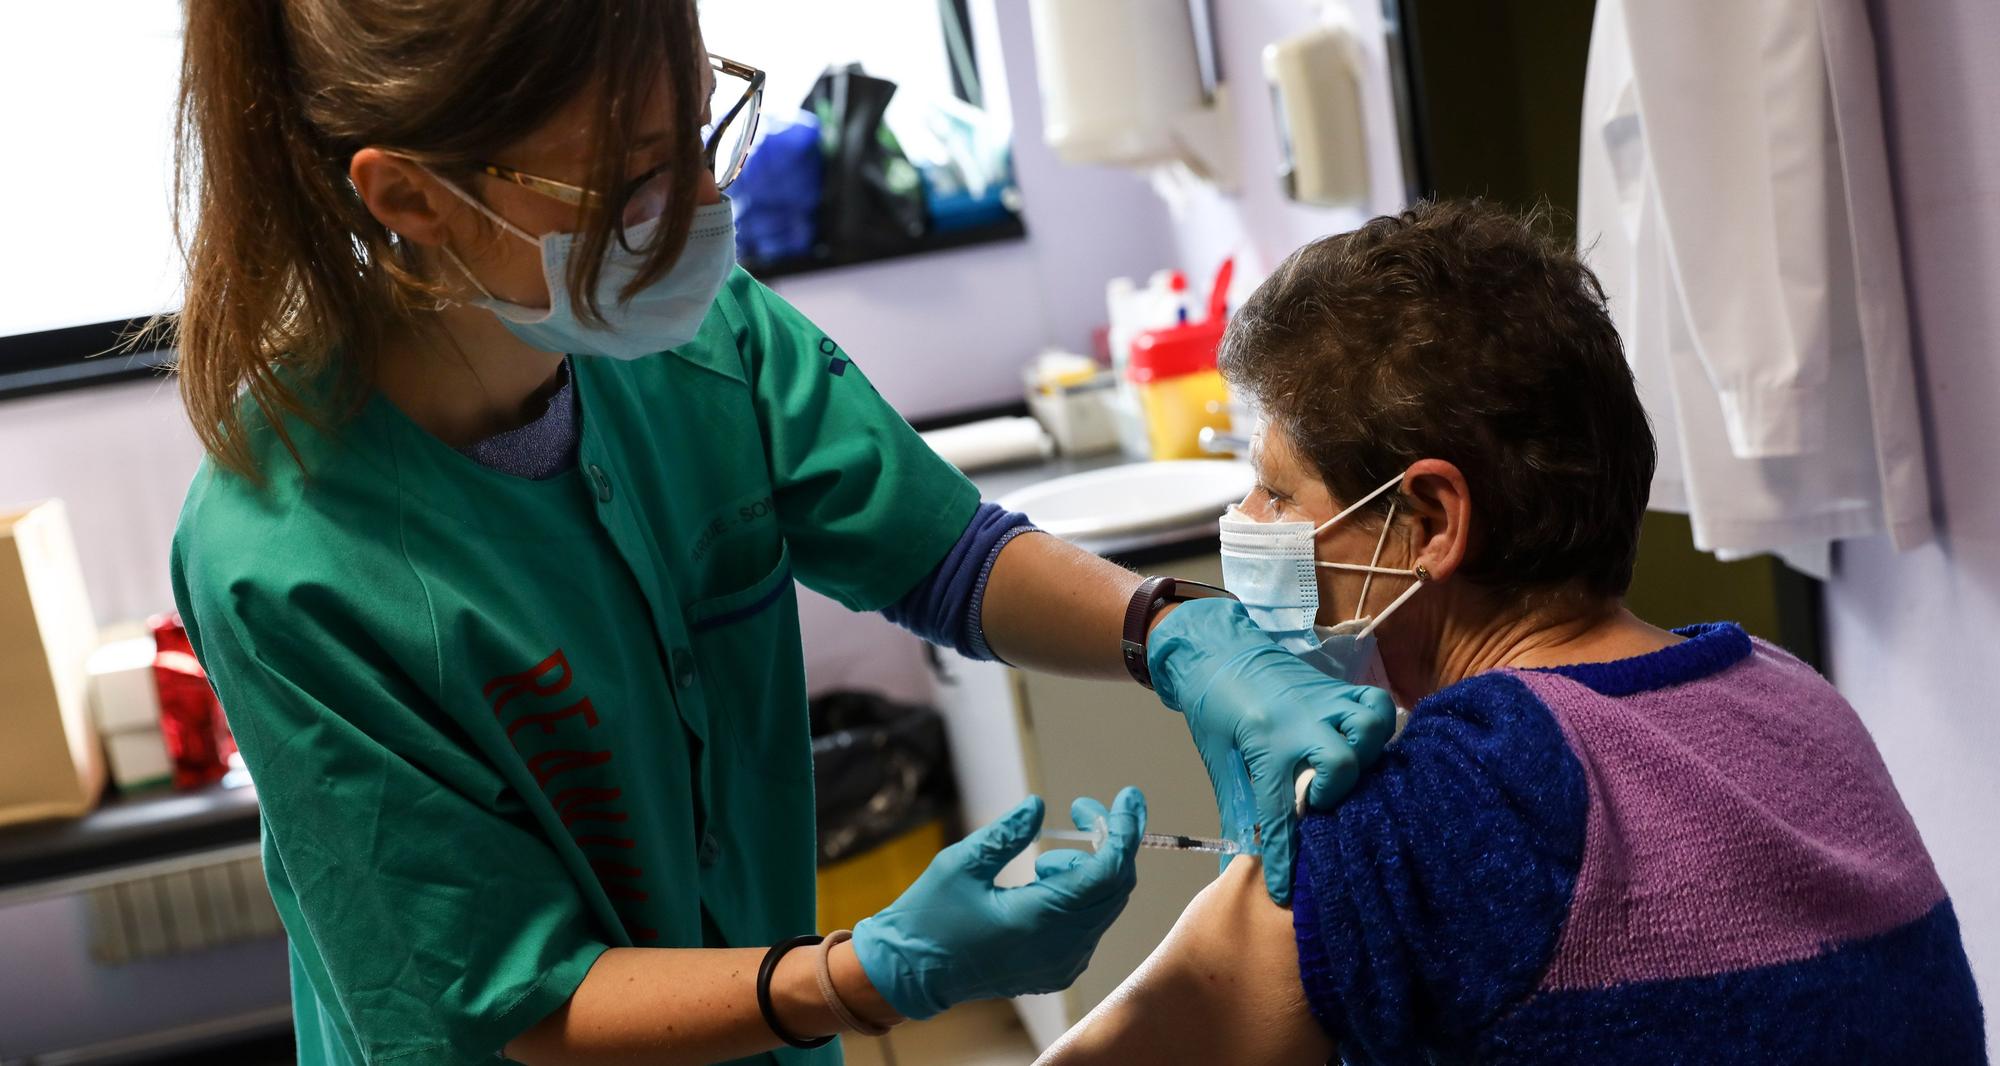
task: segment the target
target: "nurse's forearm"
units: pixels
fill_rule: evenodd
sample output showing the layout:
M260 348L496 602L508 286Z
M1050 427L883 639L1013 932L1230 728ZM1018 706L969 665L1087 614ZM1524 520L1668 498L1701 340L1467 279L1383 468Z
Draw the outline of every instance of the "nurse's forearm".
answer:
M1140 580L1139 576L1057 538L1038 531L1017 536L1002 549L988 577L979 617L988 645L1007 663L1045 672L1112 679L1127 678L1120 649L1124 610Z
M601 955L565 1005L506 1046L506 1055L529 1066L581 1066L702 1064L742 1057L783 1046L766 1024L756 1002L754 985L764 949L686 949L612 948ZM772 1000L780 1022L794 1037L813 1038L843 1029L816 984L817 948L801 947L783 956L771 982ZM846 1006L866 1021L885 1024L900 1020L867 979L849 942L834 947L829 964L836 988Z

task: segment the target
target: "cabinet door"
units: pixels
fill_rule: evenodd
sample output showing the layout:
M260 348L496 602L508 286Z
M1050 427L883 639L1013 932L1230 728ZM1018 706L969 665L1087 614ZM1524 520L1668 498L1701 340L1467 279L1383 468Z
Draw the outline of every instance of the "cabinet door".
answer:
M1219 830L1219 819L1208 777L1181 716L1166 709L1152 693L1131 682L1090 681L1030 673L1024 675L1023 715L1029 752L1030 785L1049 802L1051 821L1067 821L1067 802L1087 794L1107 802L1124 785L1136 785L1147 795L1149 826L1158 831L1214 836ZM1215 877L1220 867L1214 855L1144 850L1138 859L1138 884L1129 905L1104 938L1085 973L1061 997L1064 1028L1080 1019L1130 974L1164 937L1191 898ZM1220 585L1220 557L1213 554L1149 566L1148 570ZM1030 1031L1041 1043L1047 1043L1037 1025Z

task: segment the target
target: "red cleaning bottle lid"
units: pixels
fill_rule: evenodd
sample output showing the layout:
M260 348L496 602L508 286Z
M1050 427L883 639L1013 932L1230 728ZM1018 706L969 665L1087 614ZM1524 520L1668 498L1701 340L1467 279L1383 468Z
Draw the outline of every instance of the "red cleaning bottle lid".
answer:
M1228 290L1233 277L1234 259L1232 255L1223 260L1212 283L1209 304L1209 318L1218 320L1227 318Z
M1142 332L1134 337L1127 372L1128 379L1139 385L1216 368L1219 343L1224 333L1224 322L1218 318Z
M1219 345L1226 328L1227 287L1233 272L1232 256L1223 261L1214 280L1209 300L1209 317L1202 321L1141 332L1131 342L1131 357L1127 365L1127 378L1138 384L1173 378L1216 368ZM1184 292L1186 276L1177 271L1170 278L1170 288Z

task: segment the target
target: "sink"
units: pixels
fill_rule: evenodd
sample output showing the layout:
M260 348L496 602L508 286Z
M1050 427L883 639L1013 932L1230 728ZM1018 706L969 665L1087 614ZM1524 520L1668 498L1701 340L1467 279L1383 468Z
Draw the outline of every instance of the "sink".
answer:
M1133 463L1064 476L1011 492L996 501L1002 507L1027 514L1043 531L1071 540L1104 540L1212 523L1231 504L1240 501L1255 483L1251 465L1235 460L1176 460Z

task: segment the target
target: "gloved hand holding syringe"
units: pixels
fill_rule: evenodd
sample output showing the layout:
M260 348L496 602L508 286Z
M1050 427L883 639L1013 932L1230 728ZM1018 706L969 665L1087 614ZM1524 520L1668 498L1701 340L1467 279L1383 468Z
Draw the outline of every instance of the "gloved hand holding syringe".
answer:
M1139 836L1140 847L1224 854L1238 854L1243 848L1235 841L1225 839L1146 832ZM1105 820L1100 817L1090 830L1043 829L1040 834L1041 840L1089 843L1095 851L1108 837L1108 827Z
M1146 832L1141 834L1138 842L1141 847L1148 848L1233 855L1242 853L1245 849L1241 843L1232 839ZM1043 829L1038 836L1040 840L1089 843L1094 851L1108 839L1108 824L1101 816L1095 820L1090 830ZM1315 774L1309 769L1299 774L1295 782L1295 812L1303 816L1307 792Z

